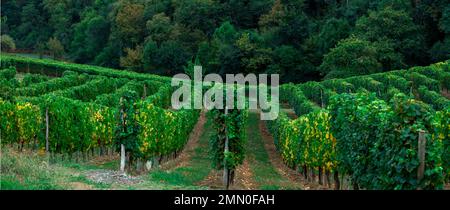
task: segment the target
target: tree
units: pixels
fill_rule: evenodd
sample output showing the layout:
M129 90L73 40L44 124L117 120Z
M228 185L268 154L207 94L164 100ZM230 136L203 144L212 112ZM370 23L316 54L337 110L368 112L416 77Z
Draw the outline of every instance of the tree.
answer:
M239 51L242 69L241 70L242 73L261 73L261 71L267 68L267 66L271 64L272 60L272 54L271 56L272 50L269 48L264 48L261 42L258 38L256 33L242 33L240 37L236 40L235 45Z
M375 47L368 41L364 40L354 37L350 37L339 42L335 48L331 49L331 51L325 55L323 62L320 66L321 71L326 74L326 78L339 78L351 76L356 75L361 75L374 73L382 71L382 65L377 59L377 52Z
M74 25L74 33L73 40L71 44L71 54L76 62L87 63L91 63L108 42L108 37L110 33L110 24L106 18L97 14L98 12L94 10L89 10L84 13L80 22Z
M336 44L341 40L348 37L351 31L351 28L348 22L344 19L329 18L321 28L316 41L317 43L317 47L320 52L320 54L324 54L328 53L331 48L335 47Z
M310 79L311 69L311 63L305 58L304 53L294 47L290 45L283 45L278 47L273 50L273 61L271 65L267 68L268 73L273 74L275 73L280 74L280 79L282 83L289 82L304 82Z
M431 49L430 48L431 59L433 62L442 61L450 59L450 36L449 38L450 32L450 6L446 4L446 6L442 11L442 16L439 20L439 29L446 35L443 40L439 40L435 42Z
M122 49L120 44L118 40L114 37L115 38L111 38L113 36L110 36L110 42L109 40L107 44L103 49L95 58L93 62L94 65L106 66L114 68L119 68L120 66L120 58L122 53ZM111 41L114 40L116 41Z
M238 33L235 27L228 21L222 23L220 27L215 30L213 37L213 41L222 42L220 43L227 44L231 44L235 42L235 41L238 37Z
M188 61L198 57L207 72L221 74L247 72L245 73L276 72L282 73L282 82L301 82L321 79L320 68L326 54L336 46L338 42L353 35L362 41L367 41L376 52L375 60L382 65L383 71L420 65L428 65L432 62L448 59L450 27L450 7L447 0L382 0L376 1L356 0L194 0L28 0L11 0L2 2L0 22L1 33L13 37L17 48L28 50L34 49L39 54L41 50L38 43L47 43L50 38L56 38L62 45L67 54L65 58L78 63L85 63L116 68L134 68L130 61L139 46L143 48L141 65L145 71L166 75L183 71L182 67Z
M312 27L311 23L306 15L303 11L304 7L303 1L276 1L273 5L269 13L262 15L259 21L259 25L261 29L263 34L273 46L286 45L294 45L295 47L299 47L310 33Z
M219 12L219 6L217 1L211 0L180 0L178 1L174 1L175 7L176 8L173 15L174 21L185 26L191 30L197 29L201 31L209 36L211 36L215 29L219 24L222 18Z
M194 61L194 62L191 60L188 61L187 65L183 67L184 69L184 73L188 75L190 78L194 78L194 74L195 66L201 66L201 65L200 61L198 57L196 57ZM202 67L202 75L204 75L205 71L204 67L203 69Z
M382 64L383 70L383 71L387 71L405 68L408 66L404 63L404 59L405 60L403 55L397 51L395 51L395 47L393 43L390 41L383 40L379 40L379 41L372 43L373 47L376 49L377 55L377 60Z
M431 58L433 62L443 61L446 60L450 59L450 38L446 38L444 41L440 41L436 42L430 50Z
M145 1L144 2L144 19L147 20L151 19L154 15L161 13L164 13L169 16L173 16L172 15L174 11L174 5L172 1L170 0L147 0Z
M450 34L450 5L447 5L443 11L442 14L442 16L439 22L439 26L441 30L445 33Z
M64 48L62 44L57 38L53 37L54 38L50 38L47 43L47 47L52 54L54 59L62 57L64 54Z
M165 75L172 75L183 72L183 67L189 59L190 54L186 50L179 42L174 41L170 41L164 42L158 47L157 43L152 40L148 40L144 48L143 59L144 66L144 70L147 72Z
M341 0L339 1L325 1L326 5L325 6L326 10L319 13L325 20L331 18L341 18L347 20L352 26L358 18L362 16L367 14L368 10L373 10L377 8L379 1L355 0ZM319 7L324 7L323 5Z
M44 13L40 2L32 1L27 1L26 4L21 6L20 19L19 23L12 32L12 36L16 38L17 43L18 47L23 48L32 48L39 41L47 41L51 35L51 28L48 26L44 16L40 14ZM7 15L8 19L12 19L10 18L15 13Z
M1 50L4 51L15 50L16 48L15 42L14 41L12 37L6 34L4 34L0 36L0 40Z
M0 16L0 28L3 30L1 30L3 34L5 34L9 32L9 28L7 23L7 19L9 19L5 16Z
M306 39L310 34L311 29L312 31L312 26L307 16L302 12L297 12L293 10L289 12L284 22L281 26L278 35L282 41L282 44L290 44L299 47Z
M258 27L258 21L263 13L264 14L270 11L273 0L225 0L221 5L221 10L226 16L226 20L228 20L234 25L239 28L247 29L254 28Z
M286 15L284 10L284 6L281 2L281 0L276 0L273 5L271 9L268 13L261 16L258 23L260 27L264 30L268 30L271 27L278 26L282 24L283 19Z
M226 21L220 27L216 29L213 35L209 48L209 52L211 56L203 56L206 57L210 57L211 59L207 61L207 67L213 72L223 75L227 73L235 73L240 72L241 68L239 50L235 45L236 40L239 38L239 34L236 29L230 22Z
M204 33L200 30L196 29L190 29L186 27L183 25L176 23L173 27L167 40L171 40L176 41L182 44L186 49L186 50L190 52L188 53L193 55L198 49L199 46L202 41L208 40L208 39Z
M58 38L64 46L69 46L71 39L72 34L71 21L71 14L68 12L71 6L72 0L43 0L43 6L45 10L50 16L48 21L49 25L51 25L54 30L53 37Z
M424 51L425 47L424 38L417 25L413 21L413 20L405 10L396 10L391 7L386 7L378 11L372 11L366 16L362 17L356 22L355 33L359 38L373 42L380 41L390 42L396 51L400 52L405 58L405 62L412 65L415 64L421 64L424 59L423 59L426 55Z
M160 13L153 16L152 19L147 21L146 26L148 33L150 38L155 41L159 44L167 40L173 27L171 24L170 17L166 16L164 13Z
M46 44L42 42L38 42L35 46L34 48L37 53L39 54L39 58L42 59L44 54L46 50Z
M127 69L135 71L139 71L142 70L143 64L143 47L138 45L135 49L127 48L125 49L126 55L126 56L120 58L120 64L121 66L126 68Z
M144 7L142 4L125 2L120 8L115 18L115 25L117 28L120 37L125 44L125 46L136 44L140 42L144 36L143 37L143 33L145 26L145 22L143 18L144 13Z

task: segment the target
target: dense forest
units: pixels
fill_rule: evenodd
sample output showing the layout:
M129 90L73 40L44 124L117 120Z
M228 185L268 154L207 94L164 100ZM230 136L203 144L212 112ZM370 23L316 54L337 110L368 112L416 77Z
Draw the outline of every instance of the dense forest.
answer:
M450 58L450 0L380 0L376 1L362 0L9 0L1 1L1 17L2 51L24 51L42 54L47 53L57 58L77 62L163 75L173 75L183 71L191 63L201 64L208 73L279 73L283 82L300 82L325 78L338 78L430 64Z

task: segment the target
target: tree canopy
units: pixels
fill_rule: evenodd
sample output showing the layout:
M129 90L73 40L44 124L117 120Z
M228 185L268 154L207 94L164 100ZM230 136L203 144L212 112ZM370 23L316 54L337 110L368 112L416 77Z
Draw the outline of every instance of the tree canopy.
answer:
M40 54L44 47L57 57L71 61L171 76L184 71L184 66L197 60L208 73L279 73L282 82L300 82L399 69L450 59L450 0L425 0L421 1L399 0L368 1L364 0L197 0L39 0L11 0L2 2L0 21L2 29L2 49L12 49L12 42L17 49L31 50Z

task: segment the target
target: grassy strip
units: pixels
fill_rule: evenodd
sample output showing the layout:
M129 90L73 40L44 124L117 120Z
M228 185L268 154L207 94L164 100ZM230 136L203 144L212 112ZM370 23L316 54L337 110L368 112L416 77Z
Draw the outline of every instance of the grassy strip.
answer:
M250 168L253 173L253 177L255 181L258 185L260 189L264 190L285 189L293 189L288 180L278 173L271 163L267 151L265 150L264 143L262 139L261 134L259 127L259 114L251 112L249 114L247 131L248 139L248 143L247 152Z
M48 164L45 158L34 154L30 154L18 153L7 147L3 147L1 151L1 163L0 190L38 190L61 189L66 189L70 187L63 181L70 178L70 171L62 167L51 165Z

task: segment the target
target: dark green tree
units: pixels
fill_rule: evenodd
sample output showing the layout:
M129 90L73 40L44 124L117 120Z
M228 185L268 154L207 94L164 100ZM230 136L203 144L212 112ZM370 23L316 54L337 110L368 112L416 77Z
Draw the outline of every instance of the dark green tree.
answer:
M320 67L321 71L326 75L326 78L339 78L357 75L361 75L374 73L382 71L382 65L377 59L377 49L368 41L354 37L350 37L350 38L340 41L336 47L332 49L329 53L325 55L323 62Z
M355 33L358 37L373 42L379 41L390 42L396 51L401 53L404 57L406 63L412 65L417 64L421 64L423 60L427 57L425 50L425 42L424 37L420 30L420 27L415 24L411 16L405 10L397 10L391 7L386 7L378 11L372 11L366 16L362 17L356 22Z
M152 40L148 40L144 48L143 57L144 71L146 72L159 74L166 75L174 75L183 72L183 67L189 59L190 54L183 47L179 42L171 41L163 42L159 47L156 42Z
M71 54L73 58L76 62L87 63L91 63L99 53L105 46L107 44L110 31L110 24L107 19L102 16L98 15L95 10L87 10L82 16L81 22L74 24L74 37L71 46L72 51Z

